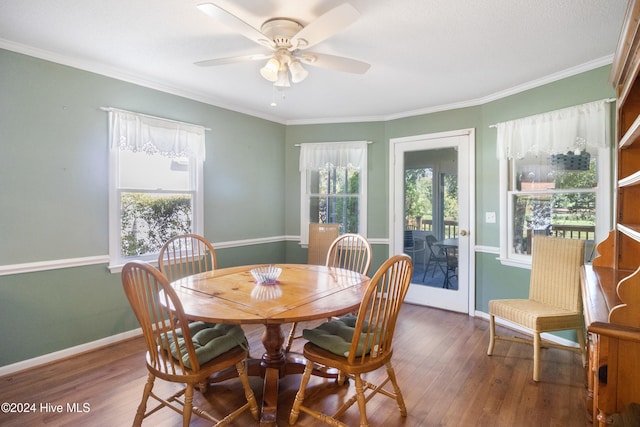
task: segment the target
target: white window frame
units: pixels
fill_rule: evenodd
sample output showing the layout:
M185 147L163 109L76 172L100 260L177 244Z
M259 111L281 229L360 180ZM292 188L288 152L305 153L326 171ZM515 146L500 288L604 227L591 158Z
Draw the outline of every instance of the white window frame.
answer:
M504 218L500 225L500 260L502 264L516 267L531 268L531 255L513 253L513 199L516 195L534 193L530 191L514 191L509 188L515 188L515 183L510 181L509 176L514 177L514 162L506 159L500 159L500 174L500 218ZM597 174L598 184L594 191L575 190L574 192L595 192L596 200L596 214L595 239L596 243L604 239L610 230L611 218L611 149L597 149ZM536 191L540 194L567 193L565 189Z
M109 153L109 252L110 262L108 268L113 273L120 272L125 263L132 260L140 260L153 263L157 262L158 253L148 254L132 257L124 257L121 253L121 192L184 194L191 194L192 206L191 233L203 234L204 201L203 188L204 140L204 127L176 121L110 108L109 113L110 142ZM153 190L120 187L118 182L120 163L120 154L123 150L152 152L152 154L188 159L192 187L189 191L158 188ZM129 123L115 125L116 121L124 116Z
M511 190L515 187L515 183L509 180L515 181L515 163L509 158L517 153L512 152L508 156L500 150L508 150L498 144L500 207L500 251L499 261L504 265L523 268L531 268L531 255L513 253L513 199L515 195L532 193L529 191L520 192ZM605 115L604 132L604 140L597 146L585 147L589 152L597 155L597 185L595 189L596 201L596 219L594 244L603 240L611 229L611 165L612 149L609 144L610 134L610 112L608 108ZM537 191L541 194L566 193L566 189ZM548 125L548 117L541 114L530 118L543 117L544 125ZM583 105L588 106L599 103L610 104L610 99ZM564 112L570 109L558 110L558 112ZM572 108L580 109L580 105ZM554 142L544 141L550 144Z
M358 233L366 238L367 234L367 208L368 204L367 197L368 168L367 163L367 151L368 141L347 141L343 142L330 142L301 144L301 146L321 148L329 157L334 149L336 153L340 150L344 150L348 147L359 147L364 150L364 154L359 161L359 182L358 205L359 209L358 214ZM308 191L308 173L309 167L301 161L300 166L300 189L301 193L300 224L300 244L304 247L308 245L310 205L312 195Z

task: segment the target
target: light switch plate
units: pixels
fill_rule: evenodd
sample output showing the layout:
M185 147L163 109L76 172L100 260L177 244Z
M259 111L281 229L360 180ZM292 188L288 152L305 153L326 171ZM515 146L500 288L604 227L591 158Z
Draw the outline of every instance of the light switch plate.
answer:
M485 215L485 222L488 223L496 223L496 213L494 212L486 212Z

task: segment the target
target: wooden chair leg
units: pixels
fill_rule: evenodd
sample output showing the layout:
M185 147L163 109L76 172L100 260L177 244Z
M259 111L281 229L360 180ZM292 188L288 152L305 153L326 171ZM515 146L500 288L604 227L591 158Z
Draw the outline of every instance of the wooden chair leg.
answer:
M490 339L489 346L487 351L487 355L491 356L492 355L495 343L495 316L491 314L489 319L490 321Z
M587 367L587 357L585 331L581 328L577 328L577 334L578 342L580 347L580 351L583 365L583 367Z
M183 419L183 427L189 427L192 413L193 409L193 405L194 385L192 384L187 384L186 390L184 396Z
M396 379L395 371L390 361L386 365L387 373L393 387L395 396L401 415L401 416L406 417L407 415L407 411L401 391Z
M297 323L295 322L293 323L292 323L290 332L287 338L285 348L285 353L289 353L293 342L295 338L295 335L297 327Z
M355 374L355 385L357 400L358 405L360 414L360 427L368 427L369 425L366 414L366 400L364 394L364 387L362 379L360 374Z
M143 395L142 399L138 407L134 421L133 426L138 427L136 426L141 426L146 410L146 406L150 395L154 385L155 377L153 374L149 373L148 376L147 381L144 388Z
M539 382L540 358L541 340L539 332L534 332L534 336L533 345L534 349L533 366L533 379L535 382Z
M244 367L244 363L240 362L235 366L237 371L245 392L245 396L248 403L250 411L254 419L258 420L259 415L259 411L257 403L253 391L250 386L247 373Z
M300 408L304 400L305 390L310 378L311 374L313 370L313 362L307 361L301 380L300 387L296 394L290 415L289 422L290 426L291 425L295 424L299 416L300 412Z

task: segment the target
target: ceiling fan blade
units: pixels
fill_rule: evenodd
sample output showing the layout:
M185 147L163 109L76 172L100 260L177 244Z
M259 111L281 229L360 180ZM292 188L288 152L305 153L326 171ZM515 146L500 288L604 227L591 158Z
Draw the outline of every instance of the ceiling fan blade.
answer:
M231 29L239 33L245 37L259 44L273 49L275 46L274 42L261 32L236 16L218 6L211 3L204 3L197 6L199 10L217 20Z
M247 55L231 57L220 58L200 61L194 63L195 65L204 67L224 65L229 64L246 61L251 61L267 59L272 57L272 54L254 54L252 55Z
M291 44L299 49L306 49L334 35L358 19L360 15L356 9L348 3L344 3L325 13L309 24L292 37Z
M345 72L357 74L363 74L367 72L370 67L370 64L360 61L348 58L333 55L310 52L304 52L296 57L302 62L312 66L330 69Z

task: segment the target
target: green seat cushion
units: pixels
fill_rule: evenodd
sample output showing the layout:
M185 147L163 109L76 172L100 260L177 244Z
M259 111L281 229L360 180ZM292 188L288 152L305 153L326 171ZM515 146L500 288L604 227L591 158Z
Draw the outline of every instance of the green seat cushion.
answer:
M248 348L248 343L242 329L239 325L221 324L217 324L201 322L193 322L188 325L194 346L197 360L200 365L204 364L237 346ZM182 332L179 328L177 331L176 329L177 341L172 339L168 348L175 359L181 358L184 364L187 368L192 369ZM167 349L166 343L163 343L163 348Z
M303 329L303 337L310 342L328 351L337 355L348 357L351 345L353 340L356 321L356 317L352 315L348 315L336 320L326 322L313 329ZM370 345L365 350L363 340L366 332L361 334L361 338L356 351L356 356L369 353ZM365 330L367 329L367 325L363 325Z

